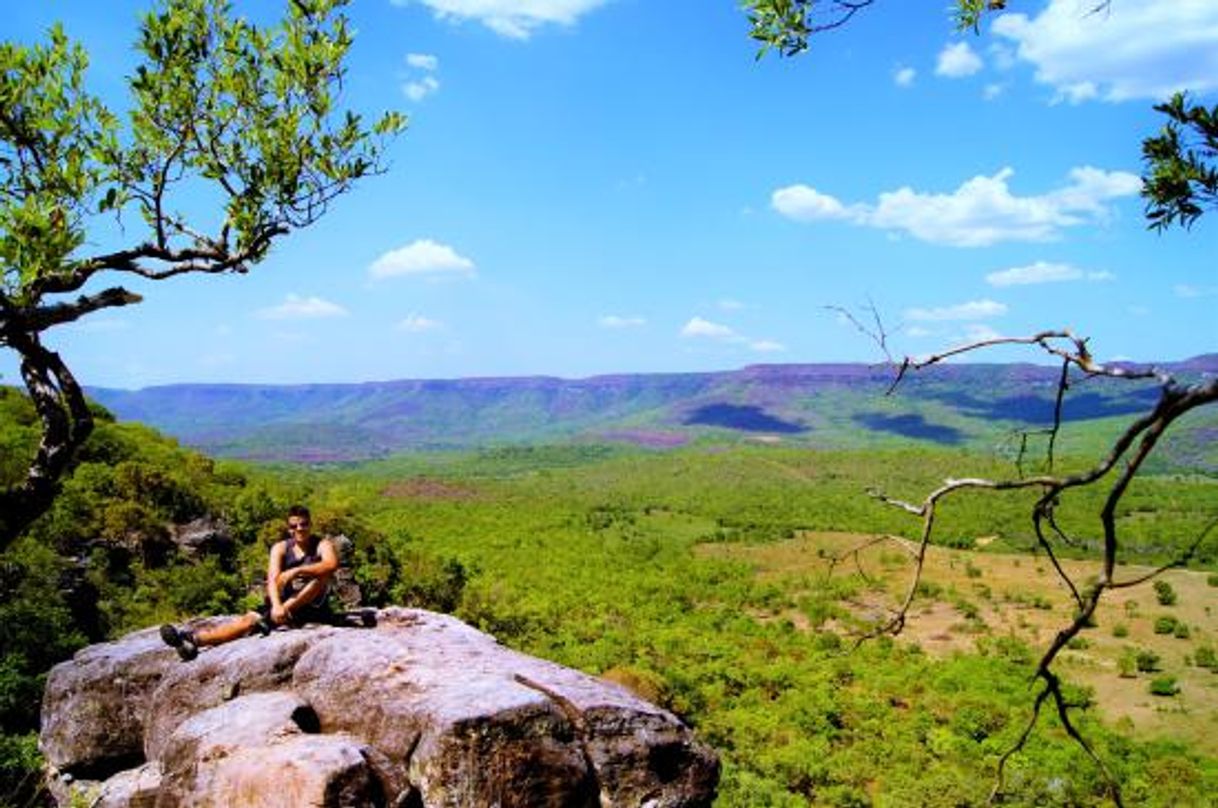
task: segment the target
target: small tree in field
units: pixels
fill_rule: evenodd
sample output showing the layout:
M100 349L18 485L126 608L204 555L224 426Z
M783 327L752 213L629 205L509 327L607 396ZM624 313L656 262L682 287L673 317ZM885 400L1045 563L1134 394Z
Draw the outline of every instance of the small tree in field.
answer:
M117 285L85 292L86 284L122 273L157 280L188 273L243 273L266 257L274 240L323 216L332 200L362 177L382 171L385 142L405 128L404 117L390 112L369 126L356 114L335 109L352 38L341 10L347 0L291 0L279 25L262 29L234 15L227 0L164 0L142 20L135 47L140 59L129 79L130 107L122 118L84 87L88 56L56 25L45 43L32 47L0 42L0 345L20 356L20 373L41 421L41 440L24 480L0 492L0 551L50 506L60 479L92 429L93 420L80 387L64 360L42 344L45 331L103 309L136 304L141 297ZM90 253L90 239L108 217L122 218L125 247ZM188 199L217 200L216 224L210 227L179 212Z

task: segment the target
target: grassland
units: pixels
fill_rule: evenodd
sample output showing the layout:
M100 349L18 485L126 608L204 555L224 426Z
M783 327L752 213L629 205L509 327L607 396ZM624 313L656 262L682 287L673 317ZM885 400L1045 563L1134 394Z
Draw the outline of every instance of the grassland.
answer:
M939 535L949 545L934 550L916 617L903 637L850 649L850 631L895 593L906 571L903 553L877 546L861 560L872 581L860 580L847 565L829 577L827 558L863 536L916 536L918 522L864 494L870 484L911 499L952 473L1010 473L1008 463L962 451L813 452L780 447L695 447L659 453L592 447L533 447L464 454L413 455L320 476L296 473L327 507L353 507L392 541L459 565L468 575L455 612L515 647L625 683L680 714L723 754L726 766L720 806L983 804L998 757L1022 731L1032 705L1029 678L1037 651L1071 612L1048 564L1032 555L1026 496L966 497L945 509ZM1215 673L1194 663L1198 649L1212 646L1218 629L1210 610L1218 590L1205 583L1218 547L1204 547L1198 569L1167 574L1180 597L1174 607L1159 607L1147 589L1132 589L1106 601L1097 626L1069 653L1064 668L1081 725L1116 771L1131 804L1204 806L1218 784L1217 748L1208 730L1215 717ZM1212 478L1175 476L1142 479L1120 515L1130 575L1171 555L1218 513L1218 487ZM1095 768L1049 717L1015 765L1008 805L1090 805L1104 802L1104 788ZM1062 522L1083 539L1101 499L1095 494L1062 506ZM1158 654L1157 671L1122 678L1119 667L1129 648ZM1154 620L1167 612L1189 627L1189 640L1153 633ZM1174 675L1176 696L1151 696L1150 680ZM1086 577L1086 540L1067 552Z
M1179 600L1171 606L1161 605L1149 580L1103 601L1096 614L1096 626L1063 656L1063 670L1072 679L1092 689L1098 714L1111 727L1132 737L1180 740L1208 755L1218 757L1218 737L1211 729L1218 724L1218 669L1196 664L1199 649L1218 647L1218 589L1208 583L1209 573L1192 570L1169 570L1160 577L1176 591ZM932 547L927 555L921 597L901 639L940 659L963 653L982 653L995 637L1014 638L1036 649L1046 644L1069 616L1074 605L1066 587L1044 557ZM801 534L789 540L758 545L704 545L696 550L702 556L748 563L759 580L794 592L793 581L845 579L851 581L865 577L872 584L841 603L850 618L830 625L847 636L873 618L877 609L896 607L913 570L907 555L886 544L871 544L872 536L818 532ZM1160 658L1155 672L1122 670L1122 659L1139 651L1148 651ZM1180 692L1172 699L1150 694L1147 683L1163 674L1176 677ZM801 610L757 614L758 619L789 619L804 630L819 630ZM1095 562L1068 560L1062 565L1075 581L1095 574ZM1188 627L1187 637L1175 636L1178 630L1156 634L1155 625L1165 615ZM1154 568L1124 564L1119 571L1120 580L1141 578ZM855 563L853 549L865 546ZM846 563L832 564L834 558L845 558Z

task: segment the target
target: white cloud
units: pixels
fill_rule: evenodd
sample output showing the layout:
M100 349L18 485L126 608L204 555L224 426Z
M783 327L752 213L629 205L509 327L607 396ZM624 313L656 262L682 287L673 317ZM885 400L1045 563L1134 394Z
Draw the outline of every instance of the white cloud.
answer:
M916 78L916 69L909 67L900 67L894 72L893 77L895 84L901 87L908 87L912 86Z
M1029 285L1077 280L1083 277L1082 270L1071 265L1039 261L1034 264L988 273L985 278L991 286L1004 287L1020 285Z
M1218 287L1211 286L1205 287L1188 284L1178 284L1173 287L1174 294L1179 297L1189 299L1193 299L1214 296L1218 295Z
M922 338L932 336L934 332L928 329L918 326L909 326L904 329L904 333L908 336L914 338Z
M644 318L637 316L604 315L598 319L598 325L603 328L612 329L621 329L644 326L646 322Z
M989 54L991 62L997 70L1006 71L1012 69L1017 63L1017 58L1015 52L1011 47L1004 43L998 42L991 42L987 50Z
M771 206L786 217L801 221L814 221L824 219L854 219L858 213L847 209L837 198L819 192L807 185L797 184L775 190L771 196Z
M409 53L406 57L406 62L410 67L431 72L438 70L438 59L435 55L418 53Z
M411 101L418 102L438 91L440 87L440 81L432 73L437 72L439 65L438 57L430 54L416 53L408 53L405 58L406 63L412 70L407 72L406 79L402 85L402 91ZM418 75L420 70L424 75Z
M695 316L687 322L680 332L682 337L701 337L719 339L735 339L739 337L733 329L725 325L717 324Z
M615 189L621 191L635 190L645 187L647 183L647 176L640 172L628 177L617 180L614 185Z
M397 329L411 333L422 333L439 329L444 326L441 322L416 313L412 313L398 323Z
M972 75L980 71L983 66L983 61L967 42L946 45L938 55L935 74L951 78L960 78Z
M1005 92L1006 85L1001 83L992 83L986 85L983 89L983 98L988 101L996 99Z
M1030 265L1015 267L986 274L986 281L993 286L1002 287L1082 280L1096 282L1113 280L1116 276L1106 271L1085 271L1073 265L1038 261Z
M904 231L922 241L964 247L986 246L1005 241L1043 242L1059 238L1063 229L1105 219L1110 215L1109 200L1137 194L1142 184L1136 175L1124 172L1107 172L1090 166L1072 169L1069 184L1039 196L1015 196L1007 185L1014 172L1008 167L989 177L980 175L967 180L951 193L925 193L906 187L880 194L876 204L847 204L804 184L789 186L774 191L771 200L774 210L797 221L837 220L889 230Z
M437 18L457 21L476 20L502 36L517 39L528 39L535 29L548 24L573 25L580 16L605 4L609 0L414 0L431 9ZM393 4L400 6L408 5L412 0L392 0Z
M349 312L339 305L315 296L311 297L302 297L295 294L288 294L283 302L277 305L261 309L257 312L257 316L263 319L279 320L284 319L307 319L346 316Z
M474 262L456 252L452 247L427 239L418 239L410 244L382 255L369 267L369 274L375 279L399 276L414 276L434 278L445 277L472 277L477 273Z
M706 338L734 345L747 346L750 350L760 353L770 353L787 351L786 345L771 339L754 339L740 334L730 327L725 325L712 322L696 316L689 320L681 330L680 335L685 338Z
M439 89L440 85L439 81L433 76L427 75L415 81L409 81L402 85L403 92L411 101L418 102L422 100L429 95L433 94Z
M1054 0L1034 19L1024 14L1004 14L993 22L993 33L1014 43L1018 59L1035 67L1035 79L1056 89L1057 97L1074 103L1097 98L1112 102L1134 99L1163 99L1175 91L1188 89L1199 93L1218 88L1218 4L1210 0L1121 0L1102 13L1088 13L1096 4L1090 0Z
M1006 305L989 299L983 299L955 305L932 308L915 308L907 309L904 313L904 319L911 321L926 322L981 320L1004 315L1008 310Z
M737 311L746 308L746 304L738 300L730 298L724 298L717 301L718 308L724 311Z

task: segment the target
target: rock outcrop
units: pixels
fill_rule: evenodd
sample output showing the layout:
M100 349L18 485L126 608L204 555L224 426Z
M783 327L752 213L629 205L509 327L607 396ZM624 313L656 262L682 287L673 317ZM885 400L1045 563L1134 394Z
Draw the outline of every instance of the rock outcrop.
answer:
M676 717L611 683L506 649L490 637L450 617L420 610L394 608L380 611L376 628L309 627L252 637L205 651L186 664L149 629L106 644L92 646L51 670L44 698L41 746L47 761L52 792L62 806L81 795L98 807L251 806L396 806L400 808L568 808L710 806L720 772L717 759Z

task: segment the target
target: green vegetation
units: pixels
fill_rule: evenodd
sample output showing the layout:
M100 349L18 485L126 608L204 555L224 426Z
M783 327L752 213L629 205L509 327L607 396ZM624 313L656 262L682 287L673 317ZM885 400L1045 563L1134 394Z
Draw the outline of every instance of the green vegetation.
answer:
M1157 600L1160 605L1167 606L1176 605L1178 596L1171 584L1163 579L1155 580L1153 584Z
M1173 634L1177 628L1178 622L1176 617L1169 615L1157 617L1154 624L1154 630L1156 634L1168 635Z
M907 640L870 642L855 650L841 632L858 620L853 604L869 596L872 585L858 578L825 578L794 564L765 569L719 550L795 552L809 530L917 535L908 516L863 494L876 481L898 496L909 496L963 464L997 470L1001 462L953 450L819 452L773 447L696 446L665 452L584 446L502 448L484 452L420 454L322 471L293 466L256 470L207 460L140 426L113 423L98 409L99 424L55 507L4 555L3 673L4 787L10 795L36 761L31 742L43 672L81 644L168 619L244 608L257 594L268 541L277 536L287 503L308 500L320 527L355 539L355 573L371 603L406 603L448 610L513 647L620 682L679 714L722 754L725 766L719 806L905 803L933 805L984 802L997 758L1021 732L1029 712L1027 682L1034 651L1023 641L990 628L991 610L1000 606L1050 622L1066 615L1040 592L1014 588L983 559L1030 549L1034 540L1019 497L963 498L943 509L944 536L988 538L982 554L958 552L955 576L924 579L923 596L950 604L949 634L967 639L969 651L936 657ZM1218 763L1179 743L1133 739L1106 727L1088 688L1072 686L1079 723L1116 768L1129 800L1151 805L1184 804L1218 785ZM1193 477L1138 479L1119 518L1132 540L1129 560L1154 561L1176 551L1163 536L1189 537L1215 513L1214 480ZM1102 804L1105 784L1079 748L1051 724L1015 760L1009 805L1042 805L1064 790L1075 805ZM220 517L229 523L233 548L190 559L166 538L170 523ZM0 441L33 440L28 401L7 394ZM1158 656L1149 650L1121 662L1121 671L1158 670ZM1014 576L1052 579L1046 563L1025 560ZM1160 794L1155 772L1177 765L1185 774ZM896 574L907 559L890 548L876 558ZM1093 653L1096 640L1074 643L1078 653ZM69 572L78 587L59 586ZM1063 524L1077 513L1063 506Z
M1175 696L1181 691L1175 676L1162 676L1154 678L1150 681L1148 689L1151 694L1159 696Z
M1150 650L1140 649L1135 652L1136 667L1139 672L1150 673L1160 670L1161 659L1160 655Z
M77 464L51 508L0 556L0 805L30 805L39 780L35 740L46 671L82 646L151 625L194 615L238 612L260 602L269 543L282 536L283 516L289 504L306 498L307 489L229 464L216 463L140 425L114 423L107 411L94 407L97 426L78 454ZM405 534L391 545L363 519L337 503L314 510L318 529L331 534L344 533L353 540L353 564L366 599L370 604L404 603L449 610L455 608L467 574L458 562L424 552ZM29 400L8 388L0 388L0 446L24 446L37 441L36 419ZM194 522L218 527L226 538L195 552L174 542L175 527ZM24 475L23 465L3 467L0 485Z

